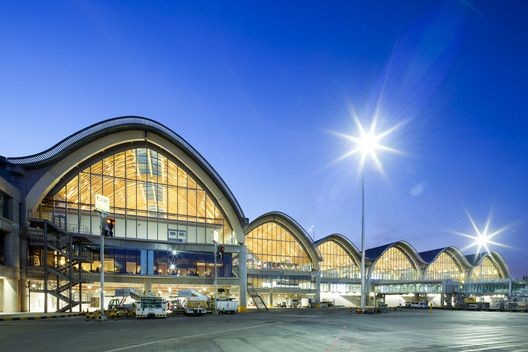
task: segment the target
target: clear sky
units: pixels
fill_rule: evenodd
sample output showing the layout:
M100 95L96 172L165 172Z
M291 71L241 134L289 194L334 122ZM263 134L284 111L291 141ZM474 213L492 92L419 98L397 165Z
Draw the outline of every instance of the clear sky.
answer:
M382 127L409 121L392 136L386 142L408 153L404 156L383 154L384 176L372 169L367 170L367 248L403 238L420 251L451 245L464 248L470 241L452 232L471 232L467 209L481 225L492 211L492 229L512 224L512 228L495 239L512 247L500 249L516 276L528 275L528 159L527 122L528 104L528 3L524 1L336 1L248 2L152 1L1 1L0 8L0 156L20 156L40 152L78 130L106 118L125 115L141 115L160 121L185 138L214 166L232 190L250 220L267 211L280 210L294 217L317 239L334 232L343 233L360 246L360 191L356 158L333 163L352 146L331 131L354 134L352 110L367 122L377 110Z

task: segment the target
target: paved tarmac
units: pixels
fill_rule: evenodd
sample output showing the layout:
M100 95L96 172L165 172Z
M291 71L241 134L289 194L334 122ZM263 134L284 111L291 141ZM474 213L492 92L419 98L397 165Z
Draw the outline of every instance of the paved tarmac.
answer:
M125 320L100 322L83 320L79 317L38 321L12 321L0 322L0 351L102 351L106 352L129 351L222 351L226 352L287 351L452 351L528 351L528 313L448 311L413 310L376 315L356 315L345 309L307 309L279 312L238 314L238 315L190 317L178 316L160 320Z

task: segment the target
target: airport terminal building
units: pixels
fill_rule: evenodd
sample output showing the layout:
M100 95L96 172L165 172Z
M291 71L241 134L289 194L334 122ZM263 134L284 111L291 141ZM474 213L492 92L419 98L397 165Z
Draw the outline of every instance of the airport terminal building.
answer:
M251 308L292 306L292 302L307 302L316 307L325 302L343 306L359 306L360 288L360 254L356 246L343 234L332 234L314 242L301 225L287 214L272 211L249 221L230 189L203 156L172 130L150 119L130 116L111 119L90 126L68 137L42 153L24 157L0 157L0 312L25 311L79 311L98 306L100 270L105 272L105 294L110 298L116 289L127 288L153 292L169 299L184 289L194 289L210 295L213 290L214 254L213 233L225 250L222 259L216 263L219 289L239 301L241 311ZM408 242L400 241L366 250L368 304L380 302L396 305L423 298L438 306L450 306L468 294L480 295L489 300L515 291L507 264L497 252L465 256L454 246L418 253ZM114 237L106 239L104 261L100 259L100 216L94 207L96 193L109 197L110 214L115 220Z

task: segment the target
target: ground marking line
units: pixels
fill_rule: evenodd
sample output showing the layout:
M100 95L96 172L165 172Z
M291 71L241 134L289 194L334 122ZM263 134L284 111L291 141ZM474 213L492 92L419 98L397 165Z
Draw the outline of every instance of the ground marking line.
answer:
M208 333L191 335L187 336L167 339L157 340L139 344L122 347L114 349L107 350L103 352L114 352L127 350L135 348L147 346L156 344L169 342L191 338L207 336L211 335L215 335L223 333L244 330L266 326L269 326L283 324L286 322L277 322L275 323L268 323L231 329L220 331Z
M464 352L477 351L483 351L492 349L496 349L500 348L500 349L512 347L516 347L520 344L516 343L512 343L508 344L504 344L499 346L488 346L480 348L470 349L465 349Z
M337 343L338 342L340 337L344 330L345 330L346 326L343 326L341 330L339 332L334 339L332 343L325 351L326 352L332 351L335 347Z

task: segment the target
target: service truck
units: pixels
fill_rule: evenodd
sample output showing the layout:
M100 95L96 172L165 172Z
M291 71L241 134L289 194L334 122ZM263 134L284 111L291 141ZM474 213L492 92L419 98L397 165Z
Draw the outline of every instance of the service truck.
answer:
M136 309L136 318L167 318L167 301L161 297L152 297L146 296L141 298Z
M238 310L238 302L231 298L219 298L218 297L216 306L217 308L217 312L220 313L225 313L236 314Z
M182 307L185 314L200 315L210 312L209 309L209 298L201 293L195 290L189 289L191 290L185 290L179 291L179 297L182 303Z

